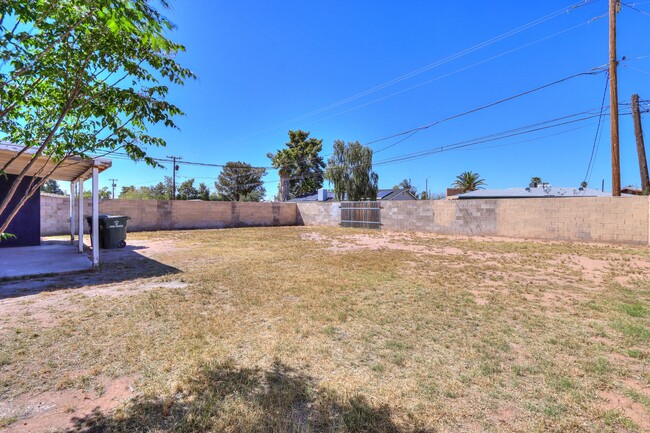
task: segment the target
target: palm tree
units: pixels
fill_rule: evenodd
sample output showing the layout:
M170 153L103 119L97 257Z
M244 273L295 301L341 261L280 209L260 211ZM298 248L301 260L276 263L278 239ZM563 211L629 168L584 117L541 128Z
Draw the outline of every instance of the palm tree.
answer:
M532 177L530 182L530 186L535 187L536 187L541 184L542 184L542 180L541 177Z
M469 171L466 171L457 176L456 181L451 185L461 189L463 193L470 191L474 191L481 188L486 185L485 180L480 178L480 174Z

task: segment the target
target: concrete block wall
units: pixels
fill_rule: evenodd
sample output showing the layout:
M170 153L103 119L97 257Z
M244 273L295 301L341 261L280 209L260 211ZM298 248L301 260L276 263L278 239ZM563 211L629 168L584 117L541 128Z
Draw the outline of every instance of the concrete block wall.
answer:
M519 238L622 243L650 245L650 204L649 197L595 197L591 198L496 199L415 201L390 201L382 203L381 219L383 230L415 231L472 235L492 235ZM340 203L334 202L298 203L298 223L306 225L338 226L340 219Z
M118 215L129 215L131 219L128 224L128 231L140 231L182 229L218 228L228 227L296 225L297 208L295 203L259 203L150 200L118 200L100 200L99 210L101 214ZM69 198L64 196L42 195L41 200L41 236L69 234ZM90 215L92 211L91 200L84 200L84 215ZM85 231L90 229L86 223Z

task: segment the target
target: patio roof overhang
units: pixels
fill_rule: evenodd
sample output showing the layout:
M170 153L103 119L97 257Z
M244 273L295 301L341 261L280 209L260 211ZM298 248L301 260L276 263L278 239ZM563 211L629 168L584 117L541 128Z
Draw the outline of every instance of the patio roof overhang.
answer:
M111 167L112 163L109 159L102 158L86 159L78 157L67 157L54 171L50 177L52 180L67 181L71 181L86 180L92 177L92 168L97 167L99 173ZM0 167L3 167L20 152L23 151L5 170L6 174L19 175L27 165L34 157L37 148L28 148L26 149L22 146L4 142L0 142ZM48 173L57 165L50 157L41 155L28 171L26 176L36 176Z
M84 252L83 234L84 230L84 189L84 181L92 178L91 196L92 206L91 227L92 265L95 267L99 266L99 231L98 218L99 206L98 191L99 183L98 179L99 173L111 167L111 160L103 158L92 158L70 157L65 158L57 168L57 163L47 156L42 155L35 157L36 149L5 142L0 142L0 168L4 167L4 172L13 175L20 175L30 162L37 159L24 175L32 177L40 177L49 176L50 179L70 182L70 225L71 243L74 243L74 221L77 220L78 234L78 249L80 253ZM77 213L75 217L75 207Z

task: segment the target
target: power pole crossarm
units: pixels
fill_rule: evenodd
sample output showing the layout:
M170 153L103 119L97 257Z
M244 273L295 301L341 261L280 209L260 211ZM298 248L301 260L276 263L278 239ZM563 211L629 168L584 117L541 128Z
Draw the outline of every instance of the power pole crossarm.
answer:
M632 97L632 110L633 118L639 165L641 179L642 191L646 194L650 189L650 180L649 176L646 156L643 133L640 113L639 104L639 96L635 93Z

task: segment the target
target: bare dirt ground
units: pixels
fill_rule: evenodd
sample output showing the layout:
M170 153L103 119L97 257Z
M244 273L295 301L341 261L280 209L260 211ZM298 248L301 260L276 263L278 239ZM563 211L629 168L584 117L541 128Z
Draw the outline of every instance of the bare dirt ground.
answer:
M0 282L0 432L212 431L393 432L650 432L650 251L644 247L602 245L301 227L166 232L130 234L128 248L104 252L102 270L80 274Z

